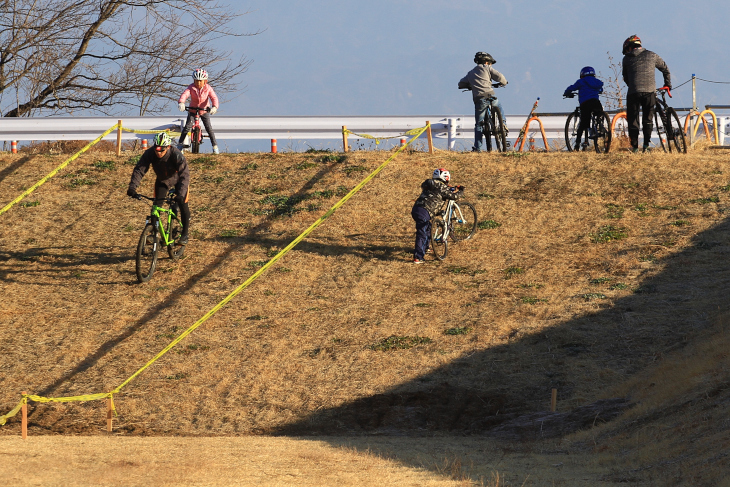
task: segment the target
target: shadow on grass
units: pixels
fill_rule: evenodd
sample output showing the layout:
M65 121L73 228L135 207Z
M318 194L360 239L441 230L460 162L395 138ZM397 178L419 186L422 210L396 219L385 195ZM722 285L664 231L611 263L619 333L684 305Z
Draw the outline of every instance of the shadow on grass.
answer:
M75 367L55 381L36 393L41 396L51 396L62 386L73 380L78 375L96 365L99 360L114 349L118 345L132 336L167 309L175 305L182 297L202 280L225 263L230 256L240 250L241 246L248 243L248 239L253 239L258 233L265 233L272 220L266 220L247 232L246 238L234 242L222 252L215 257L203 270L191 276L182 284L170 292L168 298L153 306L138 320L121 333L102 344L96 351L85 358ZM331 171L338 167L335 163L324 167L304 185L299 190L294 196L304 195ZM37 410L32 403L29 409L29 418L33 415L44 415L43 409Z
M639 287L595 311L536 333L517 329L505 336L500 344L457 359L409 382L395 383L390 390L350 402L335 408L319 410L304 419L267 432L276 435L299 436L323 435L323 440L339 446L342 440L327 437L478 435L514 441L558 437L614 419L631 405L631 397L604 398L601 393L625 382L629 377L663 360L671 352L681 349L700 333L710 328L717 316L729 309L726 291L730 285L730 223L726 220L694 237L690 248L665 258L663 270L641 282ZM408 458L407 442L402 450L374 451L385 456ZM558 408L556 413L548 412L552 388L558 389ZM472 323L476 333L487 332L479 323ZM603 289L607 292L611 283L606 282ZM396 350L374 353L400 353Z
M1 170L0 171L0 182L1 182L27 162L34 158L31 156L25 156L10 164Z

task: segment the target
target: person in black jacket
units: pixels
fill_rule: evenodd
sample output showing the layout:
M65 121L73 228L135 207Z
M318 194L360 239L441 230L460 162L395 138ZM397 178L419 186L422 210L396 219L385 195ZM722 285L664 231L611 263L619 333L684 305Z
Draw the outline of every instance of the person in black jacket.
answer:
M638 138L640 130L639 121L639 108L642 112L643 144L644 152L648 149L651 138L656 102L656 92L655 69L662 71L664 87L671 91L671 78L669 70L663 59L654 52L644 49L638 36L634 35L625 40L623 45L622 76L628 87L626 103L627 103L627 119L630 141L633 152L638 152Z
M425 254L428 250L431 227L431 217L440 210L445 200L454 200L458 199L463 189L463 186L452 187L448 185L450 178L450 173L445 168L434 169L432 178L424 181L421 185L422 192L414 204L411 214L416 224L416 234L414 256L413 264L423 264Z
M172 140L166 132L160 132L154 138L154 145L142 154L133 171L127 191L127 195L133 198L138 198L136 189L151 166L157 177L155 183L155 205L161 205L170 189L175 187L175 199L181 211L181 222L183 230L179 243L183 245L187 244L188 238L190 215L190 211L188 203L190 176L188 165L185 157L180 150L172 146Z

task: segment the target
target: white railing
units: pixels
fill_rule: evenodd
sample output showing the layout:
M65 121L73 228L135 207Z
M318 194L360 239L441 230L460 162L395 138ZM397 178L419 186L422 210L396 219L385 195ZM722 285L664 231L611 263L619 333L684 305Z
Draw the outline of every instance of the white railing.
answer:
M240 117L219 115L211 117L217 139L281 139L342 139L342 126L355 133L381 137L395 137L415 128L424 127L427 121L431 122L433 138L448 139L448 148L453 148L456 139L473 139L474 115L372 116L324 116ZM125 128L140 130L163 130L169 128L180 130L185 118L178 116L155 116L150 117L65 117L21 118L0 118L0 140L90 140L95 138L121 119ZM548 138L562 138L567 114L551 114L541 117ZM515 138L526 119L526 115L506 116L511 139ZM130 140L153 137L152 135L123 132L122 139ZM532 123L530 134L539 134L537 123ZM116 131L105 138L116 141Z

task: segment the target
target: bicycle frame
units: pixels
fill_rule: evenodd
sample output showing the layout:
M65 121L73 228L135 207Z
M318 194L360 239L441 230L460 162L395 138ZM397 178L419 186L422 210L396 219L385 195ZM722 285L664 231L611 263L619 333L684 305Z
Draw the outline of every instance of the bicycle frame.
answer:
M199 153L199 147L202 142L204 137L200 121L200 112L209 112L210 108L188 106L185 111L194 115L194 122L189 134L191 143L192 153Z
M176 203L172 198L173 192L170 192L167 196L163 204L168 204L172 208L165 208L154 204L154 198L150 198L145 196L139 195L145 198L153 201L150 214L146 219L146 224L153 224L163 238L163 245L167 246L173 244L174 242L168 232L171 227L172 219L179 220L173 208L175 207ZM163 213L166 217L162 217Z

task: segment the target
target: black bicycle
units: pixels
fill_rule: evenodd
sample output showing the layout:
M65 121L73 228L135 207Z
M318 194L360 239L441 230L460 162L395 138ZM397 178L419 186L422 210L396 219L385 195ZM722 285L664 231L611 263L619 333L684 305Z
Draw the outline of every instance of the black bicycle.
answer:
M609 153L612 138L610 117L603 111L592 113L589 126L584 132L581 140L577 140L578 129L580 122L580 106L578 106L573 113L568 116L565 127L565 140L568 151L582 150L587 150L590 146L592 140L596 153ZM571 93L563 98L573 98L575 94Z
M657 99L655 107L655 126L661 146L664 151L683 153L687 152L684 129L674 108L669 107L665 99L665 92L672 98L671 91L667 87L657 88Z
M485 146L487 151L492 151L493 147L500 152L505 152L508 148L506 137L507 133L507 129L504 125L503 120L503 115L497 106L491 106L491 102L497 98L493 96L485 99L490 102L487 106L485 117L482 123L482 133L486 140ZM493 84L492 88L499 88L505 86L501 84ZM467 87L465 91L470 91L472 87ZM494 138L494 147L492 144L492 138Z
M146 220L145 226L139 240L136 253L136 274L140 283L147 282L151 279L156 267L159 249L161 244L167 247L168 255L172 260L176 260L183 256L185 245L179 242L183 228L178 216L178 206L174 198L175 192L174 187L168 193L163 203L167 208L155 205L154 198L138 194L137 199L145 199L153 201L150 214Z

